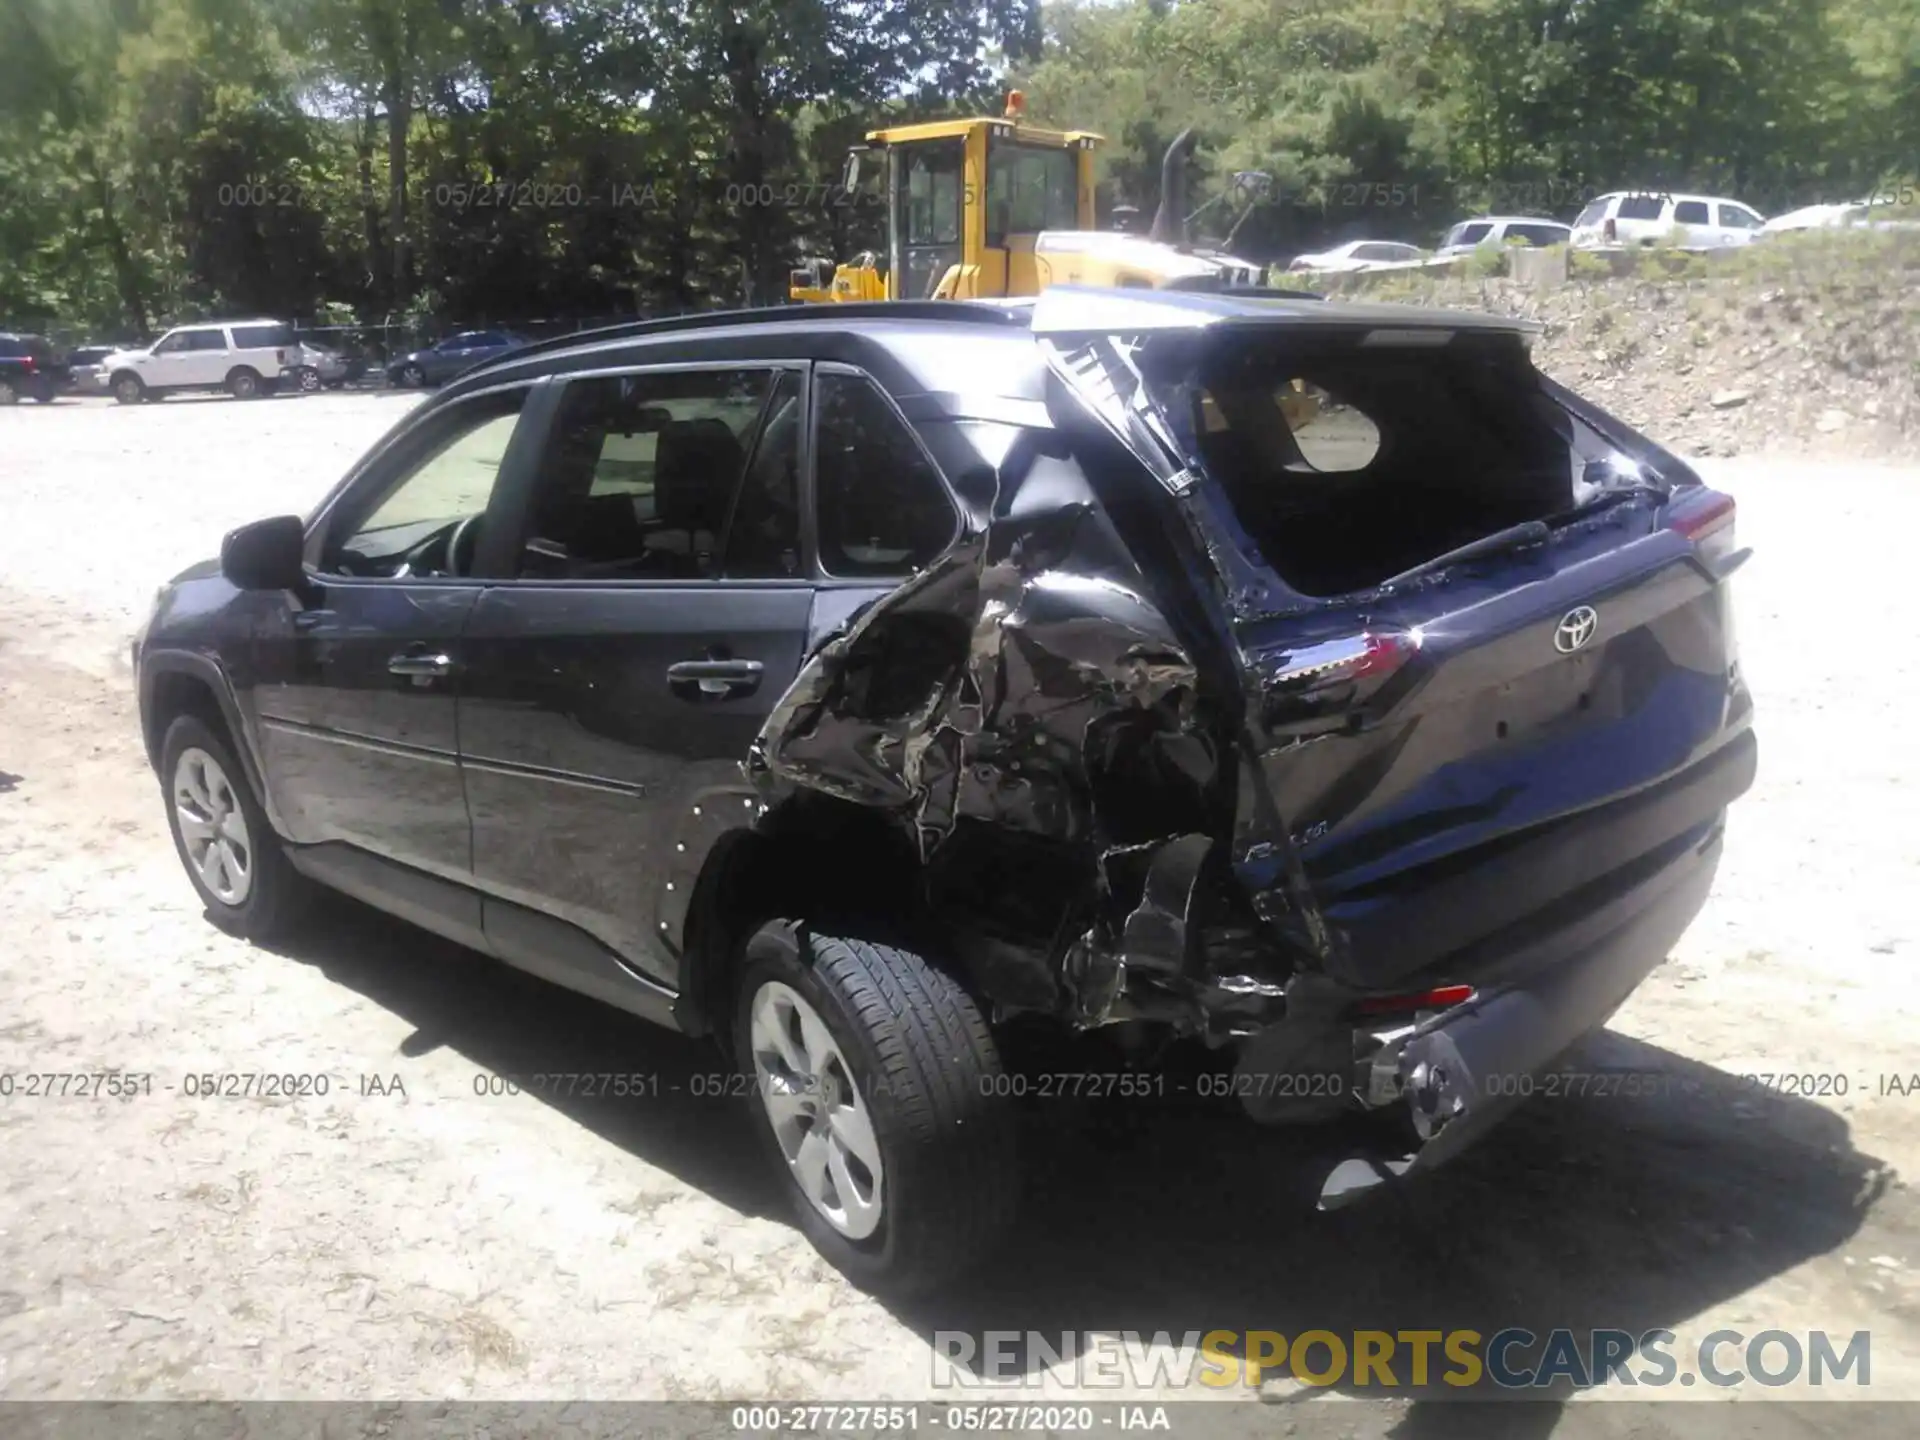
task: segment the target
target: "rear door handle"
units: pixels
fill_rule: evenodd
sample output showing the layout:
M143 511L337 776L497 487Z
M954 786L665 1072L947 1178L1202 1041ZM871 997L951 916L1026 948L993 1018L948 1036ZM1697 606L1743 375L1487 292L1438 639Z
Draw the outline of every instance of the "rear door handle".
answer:
M667 675L670 691L680 698L695 701L735 698L753 693L758 688L764 668L762 663L754 660L706 658L679 662L668 666Z
M403 652L390 658L387 668L393 675L430 678L447 676L453 671L452 656L442 653Z

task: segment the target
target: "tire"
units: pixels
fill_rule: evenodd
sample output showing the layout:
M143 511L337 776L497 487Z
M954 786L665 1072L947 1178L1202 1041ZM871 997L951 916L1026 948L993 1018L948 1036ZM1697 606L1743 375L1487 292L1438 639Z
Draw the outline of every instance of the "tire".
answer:
M225 388L233 398L245 400L255 398L263 393L264 388L261 376L250 367L241 366L230 371L225 380Z
M314 893L314 885L292 867L227 739L196 715L185 713L172 721L162 743L160 775L170 833L188 877L206 908L207 919L224 932L259 943L289 934ZM229 802L225 813L238 814L243 844L235 847L229 839L229 858L237 847L245 850L244 883L218 887L208 879L201 838L183 811L183 801L199 820L211 818L207 806L193 798L182 765L199 774L201 792ZM194 756L216 767L216 779ZM221 866L230 881L238 878L235 869ZM217 822L206 828L228 835ZM222 807L216 803L211 815L220 815Z
M922 1292L984 1261L1011 1225L1020 1197L1014 1105L996 1083L1002 1072L994 1040L977 1005L958 983L909 950L859 939L818 935L778 920L760 929L748 946L734 1017L735 1052L763 1143L782 1180L800 1227L823 1257L863 1288L899 1295ZM782 1085L792 1067L765 1063L772 1024L756 1035L756 1022L793 1014L794 1001L825 1027L836 1063L810 1067L814 1084ZM787 1145L802 1153L817 1138L815 1172L832 1174L824 1155L838 1146L841 1174L854 1180L866 1169L869 1229L863 1235L856 1203L841 1202L838 1220L807 1194ZM868 1135L880 1159L879 1173L851 1164L861 1146L825 1115L846 1116L848 1081L864 1108ZM784 1102L788 1119L785 1147L774 1115ZM808 1061L817 1053L786 1030Z
M293 373L296 389L303 393L310 393L319 390L322 384L318 371L312 367L303 366L296 368Z
M16 386L10 379L0 378L0 406L11 406L17 404L20 398L19 392Z
M138 376L129 372L114 376L111 387L116 402L125 405L138 404L145 398L147 393L145 384Z
M398 383L405 388L422 388L426 383L426 376L424 371L418 364L410 364L402 367L398 375Z

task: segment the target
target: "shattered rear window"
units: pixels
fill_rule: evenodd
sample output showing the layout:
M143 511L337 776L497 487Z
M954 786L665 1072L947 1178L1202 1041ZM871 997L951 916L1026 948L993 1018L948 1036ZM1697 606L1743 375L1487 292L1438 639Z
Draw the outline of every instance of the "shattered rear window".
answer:
M1255 343L1215 356L1188 384L1163 390L1160 399L1274 572L1302 595L1330 596L1368 588L1449 550L1516 524L1566 512L1578 504L1577 479L1584 461L1567 415L1545 396L1524 353L1472 346L1396 349L1329 345L1317 350Z

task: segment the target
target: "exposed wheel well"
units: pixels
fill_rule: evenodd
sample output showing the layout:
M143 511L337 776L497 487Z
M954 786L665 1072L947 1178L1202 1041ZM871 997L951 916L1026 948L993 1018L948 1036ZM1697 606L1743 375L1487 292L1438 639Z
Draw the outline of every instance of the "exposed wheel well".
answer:
M143 719L143 733L150 762L157 768L161 758L161 749L167 729L179 715L191 714L203 721L240 754L237 737L233 735L214 691L204 679L184 671L163 671L154 679Z
M919 865L902 833L877 813L860 806L819 796L792 799L761 831L737 831L725 838L707 858L689 908L683 947L680 1023L693 1034L713 1034L725 1048L729 1043L734 984L745 940L764 922L775 917L803 919L821 927L878 941L912 942L919 925Z

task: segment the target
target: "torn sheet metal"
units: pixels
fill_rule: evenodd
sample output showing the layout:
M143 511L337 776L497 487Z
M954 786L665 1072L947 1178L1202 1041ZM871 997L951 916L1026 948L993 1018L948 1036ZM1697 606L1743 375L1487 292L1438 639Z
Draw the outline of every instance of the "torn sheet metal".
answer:
M1203 701L1199 667L1072 463L1019 444L999 466L993 508L941 562L872 604L812 657L773 711L754 747L748 767L773 804L795 786L879 810L899 824L930 875L961 874L969 863L942 869L945 851L1033 842L1080 893L1052 895L1054 929L1035 921L1022 936L994 933L975 965L995 999L1031 1004L1042 992L1082 1025L1109 1018L1131 970L1177 985L1192 967L1196 897L1207 857L1231 830L1234 717ZM1048 986L1022 985L1009 969L1044 968Z

